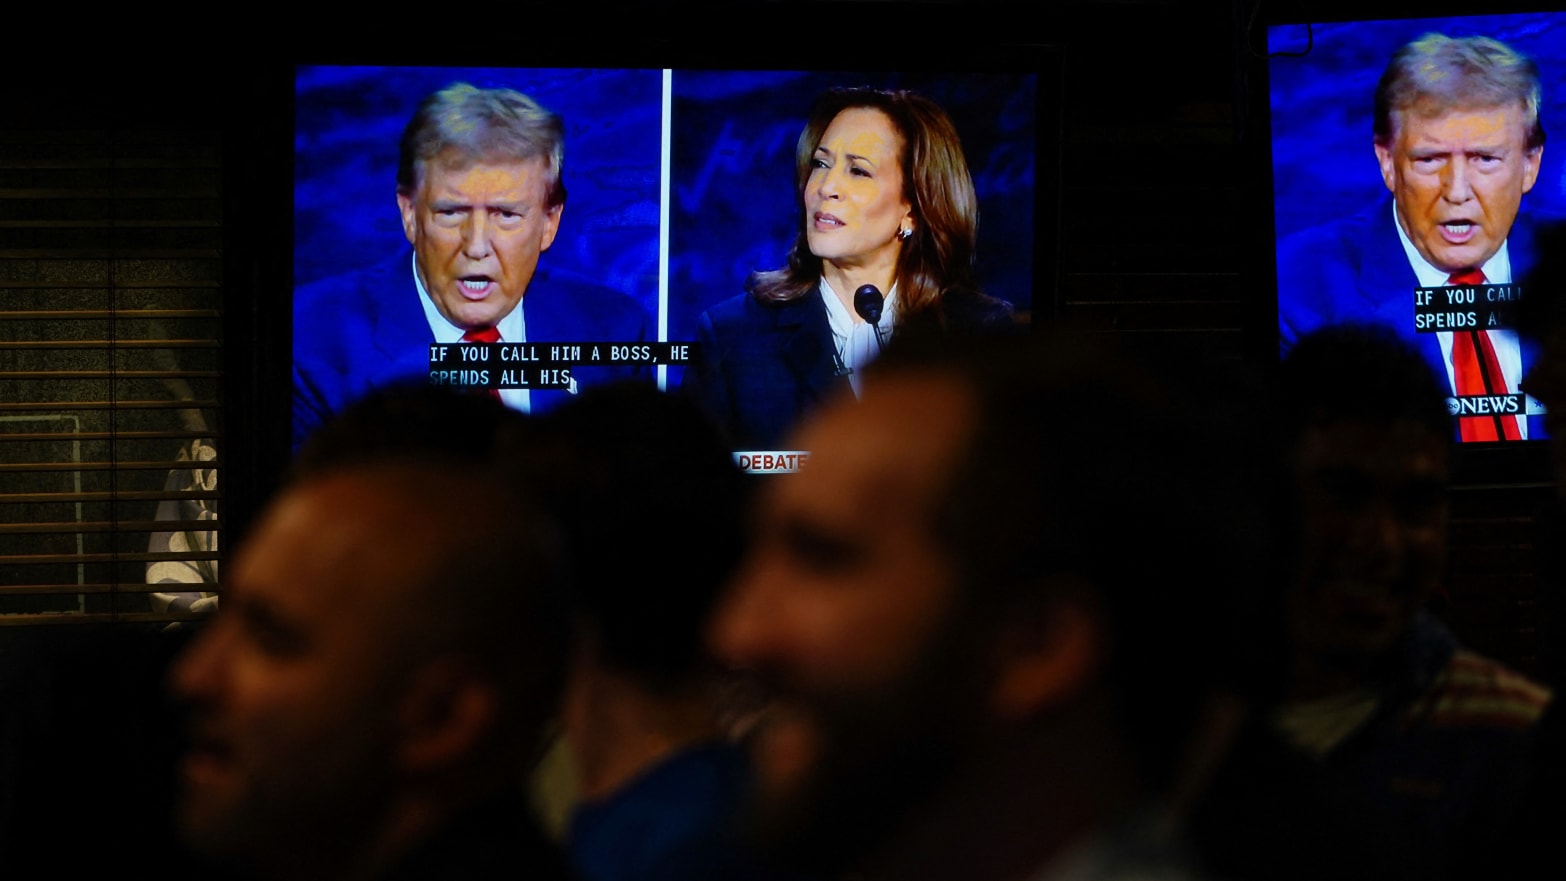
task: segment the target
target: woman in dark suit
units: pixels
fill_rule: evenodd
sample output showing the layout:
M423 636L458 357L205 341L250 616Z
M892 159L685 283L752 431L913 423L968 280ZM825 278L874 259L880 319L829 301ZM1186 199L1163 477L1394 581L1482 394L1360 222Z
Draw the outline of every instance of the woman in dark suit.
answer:
M960 333L1010 326L1011 305L981 293L973 276L978 200L955 127L941 106L911 91L832 89L818 99L796 146L796 169L800 211L799 229L784 268L751 274L743 294L713 306L700 317L696 358L686 373L684 390L695 395L725 426L736 449L776 450L797 418L840 387L857 388L858 372L897 331L917 324Z

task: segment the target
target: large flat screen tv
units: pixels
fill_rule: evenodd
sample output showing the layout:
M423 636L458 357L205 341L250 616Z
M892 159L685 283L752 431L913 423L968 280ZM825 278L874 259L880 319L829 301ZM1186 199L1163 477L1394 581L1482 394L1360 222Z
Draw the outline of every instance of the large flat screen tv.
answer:
M973 273L985 294L1012 304L1015 322L1027 323L1037 291L1053 287L1053 236L1039 243L1055 212L1058 58L1045 47L932 70L467 67L303 65L294 70L293 435L296 446L325 417L376 385L412 377L492 388L509 404L540 413L592 384L629 376L643 378L675 394L688 385L707 313L744 294L751 273L784 267L804 218L796 175L796 144L816 98L835 88L915 91L943 109L955 128L977 195L978 231ZM456 85L518 92L558 118L563 135L562 198L556 205L543 182L538 206L531 205L533 180L481 162L425 179L399 166L400 142L423 101ZM791 382L751 383L742 393L785 413L759 440L735 441L736 457L751 471L793 470L808 452L786 449L787 423L847 382L837 362L806 396ZM499 339L465 335L473 323L494 324ZM780 357L758 342L754 358ZM803 363L780 369L808 372L820 365Z

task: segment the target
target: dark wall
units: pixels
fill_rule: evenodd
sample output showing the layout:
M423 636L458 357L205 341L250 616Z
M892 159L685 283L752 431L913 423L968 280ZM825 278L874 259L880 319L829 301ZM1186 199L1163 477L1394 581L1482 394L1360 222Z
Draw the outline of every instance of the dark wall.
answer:
M48 122L106 114L165 125L206 124L222 132L224 161L225 381L229 536L237 537L277 478L286 446L286 303L290 286L289 142L291 64L295 62L543 64L590 45L607 64L638 63L671 41L710 49L714 64L742 62L750 50L797 51L802 60L865 58L917 68L997 39L1064 47L1058 217L1039 219L1040 247L1057 258L1051 272L1037 276L1031 304L1035 320L1136 339L1181 340L1225 358L1265 365L1275 350L1264 154L1250 140L1261 86L1247 53L1256 4L1245 0L1112 0L1055 3L955 2L794 2L520 5L513 58L473 57L446 41L396 31L386 38L314 32L289 21L251 21L244 30L194 39L141 20L85 41L67 72L34 70L13 61L6 88ZM1539 470L1499 471L1480 462L1456 496L1448 616L1468 640L1532 673L1542 670L1537 549L1525 524L1551 493ZM1311 3L1321 19L1364 13L1364 4ZM1261 15L1288 14L1291 4L1265 4ZM715 41L701 36L715 24L726 37Z

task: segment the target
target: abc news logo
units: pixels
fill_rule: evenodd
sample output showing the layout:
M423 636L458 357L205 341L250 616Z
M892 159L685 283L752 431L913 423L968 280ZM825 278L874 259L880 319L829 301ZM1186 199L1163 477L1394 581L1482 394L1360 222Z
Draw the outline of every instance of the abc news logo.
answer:
M1526 411L1526 396L1522 394L1497 394L1493 395L1460 396L1447 398L1447 406L1451 415L1460 417L1473 416L1510 415L1524 415Z

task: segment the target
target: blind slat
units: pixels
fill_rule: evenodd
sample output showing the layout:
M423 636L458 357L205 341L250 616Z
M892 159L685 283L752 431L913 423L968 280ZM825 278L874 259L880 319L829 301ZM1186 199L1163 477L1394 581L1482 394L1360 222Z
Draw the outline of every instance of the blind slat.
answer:
M105 281L92 282L83 280L45 279L31 279L11 280L4 282L4 287L16 290L31 290L42 289L66 291L88 291L105 293L111 290L124 291L209 289L216 290L219 286L216 281L196 279L122 280L117 278L112 285ZM77 265L81 261L71 261ZM101 259L97 262L109 262ZM0 317L6 317L1 312Z
M141 248L52 248L48 249L0 249L0 259L12 259L27 260L50 259L71 260L150 259L180 260L201 259L216 261L222 259L221 251L209 248L172 249Z
M219 402L208 400L193 400L189 401L60 401L29 403L0 403L0 412L50 412L72 410L142 409L146 410L169 409L215 409L220 406Z
M116 583L55 584L32 584L0 586L0 594L29 595L93 594L164 592L168 593L191 592L220 592L220 586L213 584L188 584L178 583L150 584L142 582L120 582Z
M220 371L204 370L62 370L48 371L39 370L35 371L0 371L0 380L36 380L123 379L189 378L217 378L222 375Z
M220 341L212 339L182 339L176 340L154 339L114 340L44 340L0 341L0 350L67 350L96 349L173 349L196 348L220 348Z
M65 503L128 500L209 499L218 499L222 497L218 490L189 492L175 491L115 491L60 493L22 493L0 494L0 504L13 503Z
M107 218L102 219L44 220L0 220L0 229L38 229L42 228L57 229L178 229L182 228L203 229L220 228L221 222L214 219L195 218L171 220L144 220ZM6 198L4 191L0 191L0 199Z
M112 440L182 439L213 438L219 437L219 432L212 430L156 430L152 431L120 431L48 432L26 433L0 433L0 442L48 441L57 440L79 440L83 441Z
M88 310L41 310L0 312L0 319L44 321L54 321L76 319L106 320L111 319L146 319L195 318L216 319L221 316L217 309L137 309L117 310L92 309Z
M201 469L219 469L223 466L218 459L194 462L177 460L136 462L132 461L106 462L57 462L0 464L0 473L15 472L56 472L126 470L182 470L194 468Z
M11 555L4 557L6 563L12 565L41 565L131 562L186 561L215 561L221 558L219 552L147 552Z
M149 533L155 532L208 531L222 531L220 521L212 520L127 520L119 521L46 522L0 524L0 535L40 534L59 534L63 535L112 532Z
M40 614L0 614L0 627L13 626L86 625L112 623L170 623L180 621L201 621L205 616L186 613L74 613L61 612Z

